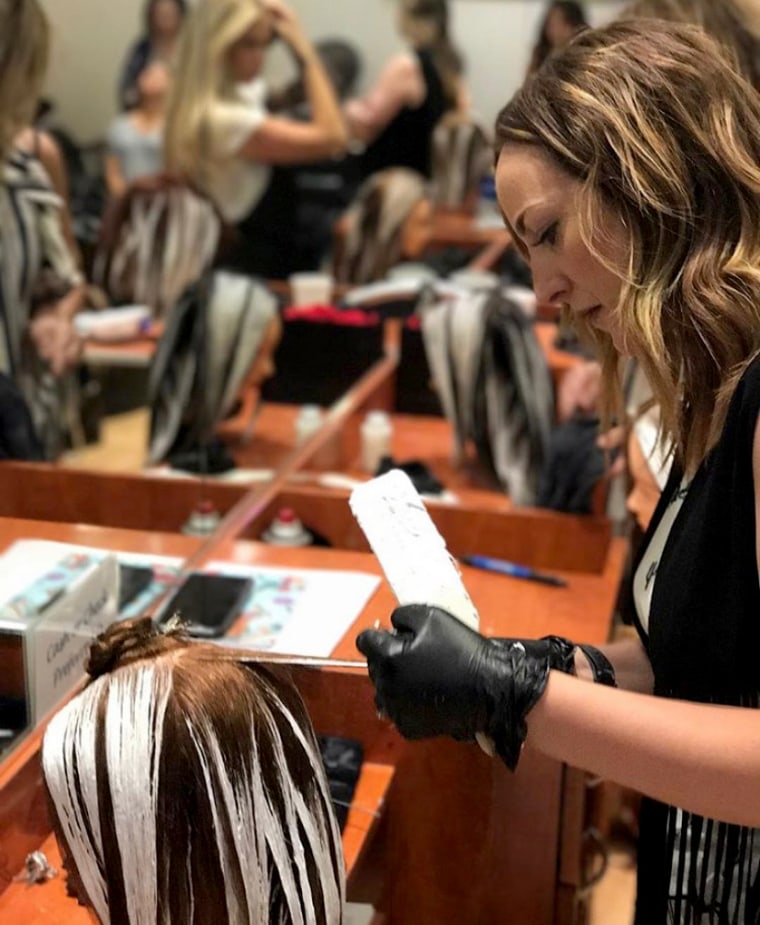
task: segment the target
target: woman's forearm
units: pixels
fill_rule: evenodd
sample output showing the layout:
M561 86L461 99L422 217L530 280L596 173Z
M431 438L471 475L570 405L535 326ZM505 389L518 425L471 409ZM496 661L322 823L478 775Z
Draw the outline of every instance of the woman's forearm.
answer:
M347 131L337 99L323 66L316 52L311 47L302 53L303 78L307 97L311 107L313 121L335 145L335 154L339 153L345 148L347 141Z
M651 694L654 689L654 678L650 661L642 644L638 637L619 640L599 647L613 665L618 686L624 690L647 694Z
M85 285L82 283L75 286L61 299L56 304L55 311L62 319L71 320L83 308L85 296Z
M660 800L707 817L760 828L760 710L700 704L651 696L587 683L553 670L543 696L528 716L528 745L555 759L580 768Z
M127 184L124 178L118 158L112 154L107 154L105 160L105 177L107 189L110 196L115 199L121 197L126 190Z
M364 99L354 99L345 104L343 112L351 137L365 143L369 142L377 133L374 124L369 104Z

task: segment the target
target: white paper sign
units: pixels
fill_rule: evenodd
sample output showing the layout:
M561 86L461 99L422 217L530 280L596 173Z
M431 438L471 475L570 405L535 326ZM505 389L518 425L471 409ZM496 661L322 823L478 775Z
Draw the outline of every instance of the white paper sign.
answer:
M87 657L93 639L118 617L119 567L115 556L109 555L69 588L63 596L49 607L40 623L34 629L30 686L32 694L32 717L35 725L71 691L82 678Z

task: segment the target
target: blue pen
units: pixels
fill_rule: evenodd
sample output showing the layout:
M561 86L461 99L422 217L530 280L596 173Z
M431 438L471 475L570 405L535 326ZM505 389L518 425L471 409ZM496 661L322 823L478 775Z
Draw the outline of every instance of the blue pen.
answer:
M461 561L470 566L516 578L529 580L556 587L567 587L567 581L559 577L538 572L529 567L505 560L478 555L461 556Z

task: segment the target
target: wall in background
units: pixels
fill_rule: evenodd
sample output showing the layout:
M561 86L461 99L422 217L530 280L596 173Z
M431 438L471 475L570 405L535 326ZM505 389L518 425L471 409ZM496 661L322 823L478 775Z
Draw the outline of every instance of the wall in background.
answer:
M467 77L474 107L486 124L491 125L498 111L518 88L524 77L538 29L546 4L541 0L450 0L452 19L452 35L467 63ZM395 31L395 0L294 0L293 5L298 10L314 37L347 37L361 50L364 61L363 84L370 82L389 55L402 47ZM622 0L600 0L585 6L594 26L610 21L623 5Z
M117 77L128 46L138 33L142 14L142 0L40 0L51 22L52 32L52 55L45 94L57 104L57 121L68 129L79 141L88 142L102 138L115 111Z
M115 111L117 77L128 46L138 34L144 0L42 0L53 27L53 53L46 93L57 103L59 122L85 143L102 137ZM496 114L522 81L545 4L542 0L451 0L453 35L467 62L467 74L473 102L483 120L490 125ZM346 37L360 50L364 65L362 87L374 79L387 57L402 47L395 31L395 0L292 0L313 38ZM594 24L600 24L613 17L623 0L600 0L587 6ZM285 79L291 67L284 53L276 50L267 69L273 80Z

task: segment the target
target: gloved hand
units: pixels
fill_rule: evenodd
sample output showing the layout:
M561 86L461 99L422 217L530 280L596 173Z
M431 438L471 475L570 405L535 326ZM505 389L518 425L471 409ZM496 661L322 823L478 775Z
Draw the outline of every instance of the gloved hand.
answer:
M593 682L615 687L617 683L614 666L600 649L586 644L577 644L564 637L551 635L535 639L522 639L495 637L490 638L493 643L505 648L519 647L533 657L540 658L545 655L549 658L550 668L569 674L575 674L575 650L580 650L587 659Z
M493 740L497 752L511 770L516 767L527 730L525 717L543 693L551 666L552 644L543 640L520 645L515 639L498 642L481 636L441 609L424 605L408 605L396 609L390 617L397 634L376 630L363 631L357 639L357 647L367 657L370 676L375 686L375 701L378 709L389 717L406 738L413 739L445 735L464 741L472 741L477 733L483 733Z
M574 663L576 645L566 638L552 635L534 639L524 639L497 637L489 637L491 642L501 647L508 649L515 647L521 647L524 652L535 658L548 657L550 668L573 675L575 667Z

